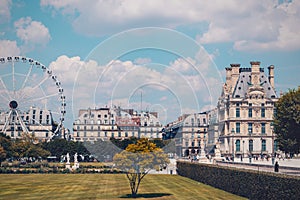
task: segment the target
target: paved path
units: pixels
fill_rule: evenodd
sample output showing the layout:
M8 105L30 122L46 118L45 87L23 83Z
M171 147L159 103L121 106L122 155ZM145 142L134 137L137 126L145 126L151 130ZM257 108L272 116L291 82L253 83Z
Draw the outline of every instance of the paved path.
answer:
M239 159L237 159L233 162L217 162L218 165L226 166L231 167L241 168L254 170L261 171L274 172L274 165L273 165L271 160L267 161L265 159L264 161L260 160L255 160L250 163L248 158L242 161ZM300 176L300 159L287 159L283 160L276 160L279 164L279 173Z

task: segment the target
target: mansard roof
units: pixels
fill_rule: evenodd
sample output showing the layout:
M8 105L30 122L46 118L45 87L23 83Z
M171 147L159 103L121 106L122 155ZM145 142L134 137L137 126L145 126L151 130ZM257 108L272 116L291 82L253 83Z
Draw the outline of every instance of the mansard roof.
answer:
M241 68L240 71L239 77L234 89L233 96L235 98L245 98L247 94L248 91L249 93L249 87L253 86L251 82L251 68ZM269 81L267 76L265 74L263 68L260 69L260 74L259 78L260 82L260 85L263 90L263 91L265 94L265 98L271 98L269 99L278 98L277 94L276 94L274 89L271 85Z

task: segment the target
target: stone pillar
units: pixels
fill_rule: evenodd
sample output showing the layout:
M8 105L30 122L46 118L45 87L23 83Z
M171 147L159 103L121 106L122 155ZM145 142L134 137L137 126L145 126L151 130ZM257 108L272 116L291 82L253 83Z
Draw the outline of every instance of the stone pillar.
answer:
M230 89L232 87L231 78L232 73L232 69L233 68L229 67L224 68L226 69L226 88Z
M215 151L214 149L215 153L215 158L213 159L220 160L221 160L220 143L218 140L216 143Z
M272 65L268 67L269 72L269 76L268 79L269 77L269 81L272 87L274 88L274 66Z
M201 150L200 148L199 162L207 162L207 158L205 153L205 149L203 148L205 148L204 139L204 134L202 133L200 133L200 144Z
M71 169L70 163L70 159L69 154L68 152L66 156L67 157L66 168L67 169Z

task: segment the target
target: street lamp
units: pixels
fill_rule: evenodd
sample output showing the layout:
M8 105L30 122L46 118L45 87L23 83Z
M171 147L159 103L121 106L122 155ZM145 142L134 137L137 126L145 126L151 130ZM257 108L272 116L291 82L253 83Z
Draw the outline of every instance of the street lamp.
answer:
M235 132L233 127L231 131L232 143L232 159L234 162L234 138L233 137Z

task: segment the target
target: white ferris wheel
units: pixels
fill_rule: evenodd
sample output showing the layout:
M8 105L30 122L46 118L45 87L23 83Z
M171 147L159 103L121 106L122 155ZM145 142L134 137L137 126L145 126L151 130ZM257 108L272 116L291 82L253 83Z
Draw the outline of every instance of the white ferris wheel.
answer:
M66 112L66 101L63 89L60 82L55 74L49 68L37 61L26 57L14 56L12 57L0 57L0 132L1 132L13 138L21 137L23 133L32 134L39 139L48 140L60 135L63 127L63 123Z

